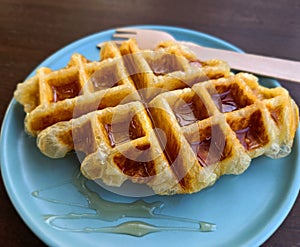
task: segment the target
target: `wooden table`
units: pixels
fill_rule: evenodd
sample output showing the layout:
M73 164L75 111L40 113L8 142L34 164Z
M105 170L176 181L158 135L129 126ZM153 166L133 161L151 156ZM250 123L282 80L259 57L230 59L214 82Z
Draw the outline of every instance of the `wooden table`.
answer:
M73 1L69 0L56 1L50 0L0 0L0 91L0 122L2 123L5 111L12 97L17 83L23 80L37 65L54 52L71 42L89 34L116 27L137 24L156 24L178 26L193 29L217 36L234 44L248 52L297 60L300 58L300 2L296 0L262 0L242 1L238 0L222 1L204 1L178 0L174 1L158 0L145 1L125 0L90 0L86 1L78 0ZM0 188L0 242L7 246L42 246L43 244L27 227L16 212L7 195L1 179ZM263 246L300 246L300 202L299 197L292 210L284 222L280 227ZM282 85L286 87L299 105L300 101L300 85L281 81Z

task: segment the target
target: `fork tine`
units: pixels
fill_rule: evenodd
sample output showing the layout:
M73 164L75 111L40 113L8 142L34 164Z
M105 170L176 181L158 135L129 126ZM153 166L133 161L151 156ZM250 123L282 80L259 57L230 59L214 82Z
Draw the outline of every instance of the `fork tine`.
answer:
M121 45L123 41L124 43L124 40L123 40L112 40L114 41L110 41L116 44L117 45ZM101 49L103 46L107 41L103 41L105 42L98 43L97 46L97 47Z
M100 43L99 44L98 42L97 47L101 49L103 46L105 42L106 44L106 41Z
M116 45L120 45L125 41L123 40L113 40L113 41Z
M159 43L162 41L167 40L174 40L173 36L165 32L154 30L127 28L118 28L114 30L115 32L112 36L112 41L114 41L118 45L125 41L126 40L134 38L138 44L141 49L154 49L157 45ZM100 48L101 48L102 44L101 44L96 45Z
M117 28L116 30L115 28L115 33L133 33L133 34L137 33L137 29L123 28Z
M122 33L116 33L112 36L115 38L122 39L128 39L132 38L136 36L135 34L125 33L120 34Z

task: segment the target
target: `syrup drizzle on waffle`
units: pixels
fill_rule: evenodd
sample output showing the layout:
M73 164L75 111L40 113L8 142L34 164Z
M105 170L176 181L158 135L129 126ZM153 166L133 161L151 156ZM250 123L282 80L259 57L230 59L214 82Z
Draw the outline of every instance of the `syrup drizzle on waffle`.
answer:
M128 40L118 47L109 42L101 49L101 62L90 62L78 54L73 55L68 65L59 71L53 71L47 68L39 69L36 76L19 85L15 95L16 99L23 104L27 113L25 121L26 131L37 138L38 147L46 155L53 158L61 158L74 149L86 155L81 165L82 172L88 178L93 180L102 179L105 184L112 186L120 186L127 180L137 183L147 184L157 194L175 194L196 192L212 184L223 174L239 174L246 170L252 159L264 154L274 158L286 156L290 151L298 124L298 107L283 88L270 89L260 86L256 77L245 73L232 74L226 62L217 60L201 61L184 47L170 42L163 43L154 51L140 50L134 40Z

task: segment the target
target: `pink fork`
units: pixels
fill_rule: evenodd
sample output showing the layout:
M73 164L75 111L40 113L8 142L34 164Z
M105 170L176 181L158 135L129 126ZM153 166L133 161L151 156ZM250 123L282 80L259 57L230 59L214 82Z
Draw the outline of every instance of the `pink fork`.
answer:
M289 60L245 53L240 53L232 51L205 47L189 42L177 41L186 46L195 53L197 57L201 60L218 59L227 61L231 68L240 71L250 72L259 75L300 83L300 62ZM126 39L134 38L141 49L154 49L160 41L175 40L173 36L166 32L154 30L136 29L118 28L113 36L116 40L113 41L119 44ZM97 46L101 47L102 43Z

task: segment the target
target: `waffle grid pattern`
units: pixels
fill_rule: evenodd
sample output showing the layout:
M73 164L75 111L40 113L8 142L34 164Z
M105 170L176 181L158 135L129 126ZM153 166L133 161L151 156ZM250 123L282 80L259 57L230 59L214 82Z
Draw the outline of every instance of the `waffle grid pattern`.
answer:
M213 184L223 174L240 174L249 166L251 159L264 154L274 158L286 156L290 152L298 122L298 109L286 90L281 88L269 89L259 85L256 77L247 73L231 74L227 63L218 60L200 61L184 47L168 42L162 43L156 51L141 51L133 40L129 40L119 47L109 42L101 49L101 62L90 62L78 54L73 55L67 67L55 72L45 68L39 69L36 76L19 85L15 95L27 113L25 124L26 131L37 138L37 145L44 154L53 158L61 158L71 151L82 152L86 155L81 164L81 169L84 175L93 180L100 179L107 185L120 186L127 180L137 183L144 183L150 186L156 194L193 193Z

